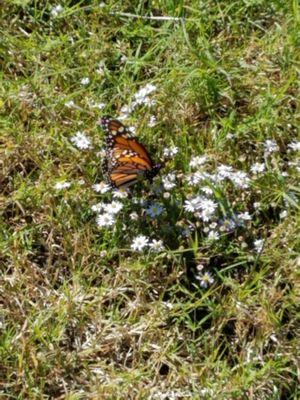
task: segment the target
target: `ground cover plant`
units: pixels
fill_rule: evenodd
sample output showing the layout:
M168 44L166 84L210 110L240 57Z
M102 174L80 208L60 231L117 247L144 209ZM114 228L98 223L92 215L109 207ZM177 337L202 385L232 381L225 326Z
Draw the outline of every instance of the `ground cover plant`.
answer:
M297 318L299 260L299 111L298 104L299 70L299 11L297 2L292 0L148 1L50 1L11 0L1 3L0 16L0 271L0 392L4 399L299 399L299 327ZM98 122L105 114L121 120L148 149L154 161L165 163L152 183L143 178L127 190L114 190L107 185L101 166L105 153L105 133Z

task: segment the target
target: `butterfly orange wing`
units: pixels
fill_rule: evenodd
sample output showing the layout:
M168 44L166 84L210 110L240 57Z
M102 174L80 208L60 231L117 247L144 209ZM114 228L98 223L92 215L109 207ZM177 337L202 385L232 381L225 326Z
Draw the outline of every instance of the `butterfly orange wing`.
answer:
M103 167L112 186L119 188L123 187L127 187L137 182L140 175L147 174L149 179L153 170L153 163L145 147L140 143L137 140L122 123L109 117L104 117L101 121L102 127L106 133L106 155Z

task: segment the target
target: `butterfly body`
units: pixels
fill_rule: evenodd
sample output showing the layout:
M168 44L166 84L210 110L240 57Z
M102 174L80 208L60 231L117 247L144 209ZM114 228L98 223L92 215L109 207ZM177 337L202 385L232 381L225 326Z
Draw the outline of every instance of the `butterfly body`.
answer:
M122 123L109 117L103 117L101 120L101 125L106 134L106 139L105 158L102 166L103 170L112 186L118 188L129 187L144 177L150 181L152 181L153 177L158 173L162 166L162 164L154 164L150 156L145 148L131 133Z

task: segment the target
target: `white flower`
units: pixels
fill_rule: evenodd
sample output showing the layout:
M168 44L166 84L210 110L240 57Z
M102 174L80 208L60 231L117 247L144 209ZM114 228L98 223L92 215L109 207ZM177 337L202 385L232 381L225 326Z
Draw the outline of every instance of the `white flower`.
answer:
M200 217L202 220L206 222L210 220L215 212L217 208L217 203L216 203L209 199L203 199L200 205L201 210Z
M190 212L194 212L200 209L201 202L203 201L204 197L198 196L196 197L185 201L184 208L185 210Z
M189 165L192 168L196 168L204 164L207 160L207 156L195 156L193 157L192 157L190 162Z
M187 211L192 212L196 212L195 216L203 220L204 221L209 221L212 217L217 207L217 203L211 200L201 196L198 196L194 198L189 200L185 200L184 209Z
M139 217L137 213L138 212L132 212L129 216L131 220L135 221L139 219Z
M259 253L262 251L264 243L264 240L262 239L258 239L254 241L254 246L256 251Z
M224 219L221 224L220 231L224 231L228 232L234 230L236 228L237 224L233 219Z
M199 281L202 288L206 288L214 282L214 279L209 272L205 272L205 273L197 275L196 277Z
M221 165L217 168L217 177L219 180L223 180L225 178L230 178L233 172L233 168L231 166Z
M260 208L261 207L261 203L259 202L255 202L254 201L253 206L256 210Z
M96 204L91 207L92 211L96 212L98 213L102 211L104 207L104 203L102 202L100 202Z
M72 108L75 104L73 100L71 100L67 102L66 101L65 106L68 108Z
M156 119L155 115L151 115L150 118L148 125L150 127L154 127L156 124Z
M175 184L176 177L174 173L170 173L168 174L162 178L163 185L165 189L166 190L170 190L176 186L176 182Z
M300 151L300 141L296 142L292 142L289 144L288 145L289 148L294 151Z
M265 141L264 144L265 153L268 154L279 150L279 148L275 140L269 140L269 139Z
M131 106L133 105L125 105L121 108L120 112L124 115L118 118L124 119L127 118L132 111L133 111L134 107Z
M156 86L155 86L151 84L147 84L146 86L142 88L136 93L134 97L137 104L141 104L144 103L147 98L147 96L156 90Z
M243 220L244 221L248 221L252 219L252 218L249 213L250 212L243 212L245 213L241 213L237 215L238 218Z
M88 85L90 83L90 79L87 77L85 77L81 79L80 82L82 85Z
M152 218L154 218L160 215L164 212L164 208L159 204L151 204L146 210L146 214L148 215Z
M121 202L117 201L112 201L111 203L107 204L104 205L104 210L109 214L115 214L119 213L119 211L123 208L123 204Z
M114 225L115 221L114 217L112 214L108 213L103 213L105 214L99 214L96 219L96 222L99 227L108 227Z
M63 182L57 182L54 186L54 188L58 190L70 187L71 185L71 183L66 181L61 181Z
M211 222L213 223L210 223L209 227L213 230L217 227L218 224L215 222Z
M164 149L163 154L166 157L174 157L178 152L178 147L174 146L173 147L167 148Z
M287 210L283 210L279 215L280 219L282 219L286 218L288 214Z
M150 247L152 251L157 252L157 253L162 251L163 249L164 251L164 246L162 240L158 240L154 239L149 243L149 247Z
M153 100L149 99L148 95L155 91L157 87L151 84L147 84L146 86L142 88L136 93L134 97L134 102L133 100L132 105L134 108L138 105L143 104L150 106L154 104Z
M58 6L54 6L51 10L51 14L53 17L57 17L63 10L63 7L60 5L56 5Z
M109 185L104 182L99 182L101 183L92 185L92 189L93 188L95 192L103 194L107 192L111 189L110 185Z
M213 230L209 232L208 236L208 240L215 241L219 239L220 237L219 233Z
M80 149L83 150L87 149L91 147L91 140L82 132L79 131L70 139L73 144Z
M265 163L254 163L251 167L251 171L252 173L257 174L261 173L265 171Z
M231 174L230 178L234 185L240 188L248 188L250 181L249 177L248 176L245 172L241 171L238 171Z
M209 187L202 187L201 190L202 191L208 196L213 194L213 190Z
M128 197L129 192L125 188L123 189L118 189L114 190L112 194L114 198L119 198L123 199Z
M143 235L138 235L133 241L131 245L131 248L136 251L141 251L144 247L148 246L149 239L145 236Z
M206 173L197 171L197 172L190 174L186 177L186 182L187 180L188 185L193 186L194 186L198 185L201 181L206 179L208 178L208 174Z

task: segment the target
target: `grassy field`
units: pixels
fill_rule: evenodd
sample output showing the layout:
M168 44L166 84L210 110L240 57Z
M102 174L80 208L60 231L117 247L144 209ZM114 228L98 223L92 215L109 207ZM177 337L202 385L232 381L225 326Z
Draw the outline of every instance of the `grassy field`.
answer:
M297 0L115 1L55 1L7 0L0 7L0 399L138 399L299 400L300 331L297 309L299 302L299 155L299 51L300 37L299 12ZM155 162L166 162L153 182L141 181L126 191L114 191L106 185L101 167L104 154L104 133L98 122L103 115L120 118L146 146Z

